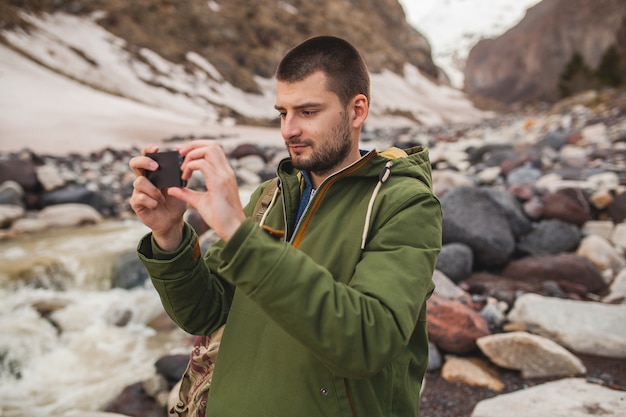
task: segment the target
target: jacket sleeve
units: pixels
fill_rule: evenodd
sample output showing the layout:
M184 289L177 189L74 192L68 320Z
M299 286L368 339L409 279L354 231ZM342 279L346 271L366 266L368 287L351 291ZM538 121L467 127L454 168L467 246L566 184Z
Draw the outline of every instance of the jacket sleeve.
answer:
M437 255L441 247L441 212L438 200L430 192L423 192L409 197L384 211L386 215L377 220L375 231L355 269L349 284L337 283L329 271L315 262L306 254L289 245L274 239L250 222L245 222L223 249L218 273L254 301L281 327L310 350L316 357L337 374L350 378L364 378L379 372L408 345L419 320L424 320L426 300L434 288L432 278Z
M194 335L209 335L225 323L235 291L235 287L216 273L217 266L221 263L221 252L225 242L220 240L212 245L203 258L198 237L189 224L185 224L183 243L176 252L162 252L153 242L151 233L146 235L139 243L137 251L140 259L144 265L167 313L177 325L187 332ZM262 192L262 188L258 188L252 195L249 203L244 210L248 216Z

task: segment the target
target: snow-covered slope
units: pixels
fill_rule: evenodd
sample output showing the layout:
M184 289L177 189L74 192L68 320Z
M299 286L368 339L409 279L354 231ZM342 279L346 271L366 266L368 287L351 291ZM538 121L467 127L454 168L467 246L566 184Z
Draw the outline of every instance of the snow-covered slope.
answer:
M78 146L91 147L104 143L144 143L148 140L156 141L174 134L185 135L221 134L222 129L232 127L235 121L221 115L220 109L231 108L247 118L270 119L277 117L274 108L274 80L258 78L263 94L247 93L227 83L207 60L195 54L188 54L186 67L170 62L146 48L133 55L127 50L125 41L111 34L95 23L95 18L83 18L62 14L55 15L29 19L35 28L27 32L3 32L4 37L19 54L4 46L0 47L0 132L0 151L47 143L46 149L65 143L72 148ZM484 116L457 90L431 83L414 67L407 65L404 77L388 72L372 75L373 104L370 110L369 126L402 126L416 122L429 125L442 123L474 121Z
M495 37L502 34L515 25L524 17L527 9L537 4L541 0L401 0L408 22L427 38L431 46L435 63L446 72L453 86L461 89L463 85L463 70L469 50L481 39Z

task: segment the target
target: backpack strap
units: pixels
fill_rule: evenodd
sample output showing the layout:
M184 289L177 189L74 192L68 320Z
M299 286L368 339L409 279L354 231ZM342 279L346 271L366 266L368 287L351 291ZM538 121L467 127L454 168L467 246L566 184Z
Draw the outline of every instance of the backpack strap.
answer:
M252 213L251 217L254 222L258 224L261 224L264 215L269 208L271 204L278 187L278 177L275 177L270 181L261 194L255 205L255 207Z

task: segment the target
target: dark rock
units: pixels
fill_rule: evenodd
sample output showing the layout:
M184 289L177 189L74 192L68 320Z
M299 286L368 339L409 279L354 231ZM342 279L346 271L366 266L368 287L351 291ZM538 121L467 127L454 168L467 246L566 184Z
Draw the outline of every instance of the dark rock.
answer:
M555 150L559 150L568 143L568 134L563 131L551 131L542 136L535 146L538 148L549 147Z
M512 261L502 270L501 274L504 276L526 282L541 282L551 280L564 285L572 283L583 285L587 292L597 293L607 287L599 269L586 258L573 253L563 253L558 255L548 256L526 257Z
M626 192L617 195L607 207L606 212L609 217L613 222L617 224L623 222L626 218Z
M257 145L253 144L242 144L239 145L229 153L229 157L233 159L239 159L251 155L255 155L260 156L267 162L266 156L264 151Z
M519 294L526 293L534 293L548 296L548 294L544 287L539 283L522 281L495 274L482 272L476 272L463 282L461 287L472 294L479 294L492 297L498 300L506 302L511 307Z
M189 362L190 355L178 354L176 355L167 355L160 358L156 361L155 366L158 374L162 375L173 385L181 379Z
M530 220L524 213L522 205L520 203L511 193L497 189L489 188L485 190L488 195L502 210L508 221L514 236L516 239L528 233L531 229L532 225Z
M574 251L579 245L581 238L581 233L580 228L570 223L562 222L564 221L553 219L555 220L544 220L539 222L534 229L519 241L517 245L517 250L525 255L539 256L546 255L554 255L563 252L567 252Z
M592 219L590 206L587 198L582 190L571 188L566 188L553 193L547 193L542 197L543 209L543 218L548 219L557 219L580 226Z
M473 266L473 254L470 247L462 243L453 243L449 244L443 245L437 260L436 268L443 273L454 282L458 283L470 276Z
M115 206L113 198L100 192L96 192L80 186L75 186L56 190L42 195L40 202L42 208L53 205L71 203L77 203L89 205L105 216L109 216L114 214Z
M167 413L166 409L158 404L153 397L147 394L143 387L142 383L139 382L126 387L112 402L108 404L104 411L116 413L136 417L167 417Z
M479 313L466 305L456 300L448 300L434 294L428 301L428 332L429 340L442 350L451 353L461 354L472 352L477 348L476 341L479 338L490 334L488 323Z
M122 254L116 258L112 270L112 287L115 288L130 289L142 286L149 278L149 276L144 266L139 259L135 251Z
M515 247L515 239L508 219L499 204L495 203L488 192L481 188L475 187L457 187L448 191L441 199L443 218L443 243L463 243L470 247L474 254L475 265L489 267L502 265L507 262Z
M1 184L7 181L14 181L20 185L25 191L29 191L37 189L40 185L38 181L36 170L36 166L32 159L24 159L12 157L11 159L6 159L0 160L0 184Z

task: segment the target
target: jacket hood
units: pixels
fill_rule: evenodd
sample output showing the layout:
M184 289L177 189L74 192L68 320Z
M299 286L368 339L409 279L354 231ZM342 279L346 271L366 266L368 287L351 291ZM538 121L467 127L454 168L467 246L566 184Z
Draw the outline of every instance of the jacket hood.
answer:
M332 175L325 180L320 187L332 178L342 176L353 178L362 178L375 179L376 185L370 197L363 229L361 248L363 249L368 235L375 202L380 190L391 176L398 177L407 177L416 179L423 183L428 189L432 190L432 179L431 168L427 147L417 146L403 150L396 147L392 147L380 153L375 150L370 151L355 163ZM293 166L290 159L284 159L279 165L278 171L290 175L297 175L302 176ZM277 189L272 198L270 206L274 205L279 194Z

